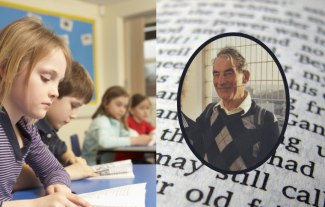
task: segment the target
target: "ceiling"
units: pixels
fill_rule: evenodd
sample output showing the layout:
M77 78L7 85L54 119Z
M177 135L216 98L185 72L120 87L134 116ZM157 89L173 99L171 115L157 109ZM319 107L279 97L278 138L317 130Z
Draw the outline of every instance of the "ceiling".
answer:
M81 1L90 2L88 3L103 4L107 4L115 2L120 2L125 0L79 0Z

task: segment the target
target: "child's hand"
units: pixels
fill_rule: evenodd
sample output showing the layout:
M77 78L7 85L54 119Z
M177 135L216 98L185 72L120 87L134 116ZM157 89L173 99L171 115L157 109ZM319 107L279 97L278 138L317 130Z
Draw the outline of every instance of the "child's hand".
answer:
M148 144L151 140L151 136L146 134L143 134L138 137L131 137L131 145L148 145Z
M70 190L67 186L60 184L53 184L55 185L51 185L46 188L46 192L49 196L50 195L56 192L64 192L71 193L71 188Z
M71 157L73 158L69 158L67 161L67 164L70 165L71 164L75 164L79 163L87 165L87 164L86 160L80 157Z
M18 206L31 207L71 207L80 207L78 206L85 207L91 207L91 205L81 197L77 195L70 193L62 192L58 192L40 198L27 200L7 201L3 203L2 207L14 207Z
M78 206L87 207L91 207L91 205L81 197L77 195L71 193L71 190L70 193L62 192L58 192L51 195L46 196L33 200L29 200L35 202L35 204L31 206L37 206L41 207L54 206L64 207L69 206L73 206L77 207Z
M65 168L69 174L71 180L78 180L90 177L96 177L100 176L99 174L94 172L94 169L85 164L79 163L78 163L65 167Z

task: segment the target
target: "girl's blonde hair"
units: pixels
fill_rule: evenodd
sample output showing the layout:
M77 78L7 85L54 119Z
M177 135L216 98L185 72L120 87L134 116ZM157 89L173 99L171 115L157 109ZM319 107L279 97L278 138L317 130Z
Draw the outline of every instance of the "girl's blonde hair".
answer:
M11 90L13 80L16 75L28 69L28 78L25 89L27 94L30 76L36 64L43 58L50 54L55 49L61 49L66 59L66 73L68 73L71 67L72 60L72 56L70 51L64 40L57 35L42 24L40 20L34 18L26 17L17 20L9 24L0 30L0 75L1 73L0 82L0 98L1 102L0 107L0 111L2 111L2 104L7 97Z
M106 90L105 94L103 95L102 100L100 105L94 114L93 113L92 119L95 119L98 115L103 114L109 117L113 118L113 116L108 112L110 111L105 111L105 105L110 103L113 99L123 96L124 97L129 97L128 93L127 92L123 87L117 86L113 86ZM122 116L121 121L123 123L126 130L129 130L129 127L127 121L127 112ZM129 105L128 103L127 110L125 111L128 111Z

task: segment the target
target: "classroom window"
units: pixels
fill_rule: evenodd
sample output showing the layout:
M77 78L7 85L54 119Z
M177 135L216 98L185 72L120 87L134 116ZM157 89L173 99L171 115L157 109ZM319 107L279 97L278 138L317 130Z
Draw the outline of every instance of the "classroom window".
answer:
M146 24L144 30L145 34L144 49L144 56L145 62L144 66L145 74L145 79L146 95L149 96L155 96L156 94L156 23L149 23L151 24Z

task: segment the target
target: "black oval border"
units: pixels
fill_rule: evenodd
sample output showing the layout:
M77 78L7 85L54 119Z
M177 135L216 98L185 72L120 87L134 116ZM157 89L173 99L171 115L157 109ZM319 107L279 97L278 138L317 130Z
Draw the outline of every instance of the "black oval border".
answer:
M275 152L278 147L283 140L285 131L287 127L289 115L290 100L289 89L286 77L283 69L280 63L276 57L273 53L264 43L252 36L242 33L229 32L231 33L224 33L213 37L208 40L201 45L192 55L186 64L186 65L181 76L178 88L177 103L177 112L179 124L184 137L187 144L195 156L206 166L215 171L220 172L224 174L240 174L249 172L259 167L265 163ZM277 142L269 154L257 164L247 169L238 171L227 171L216 167L207 162L202 158L198 154L194 149L189 140L187 136L184 128L182 119L179 117L182 117L181 112L181 108L180 101L182 88L185 76L189 67L193 60L202 49L210 43L218 39L223 38L229 36L238 36L246 38L251 40L255 42L264 48L269 54L273 59L278 67L282 77L286 94L286 108L284 124L278 140Z

